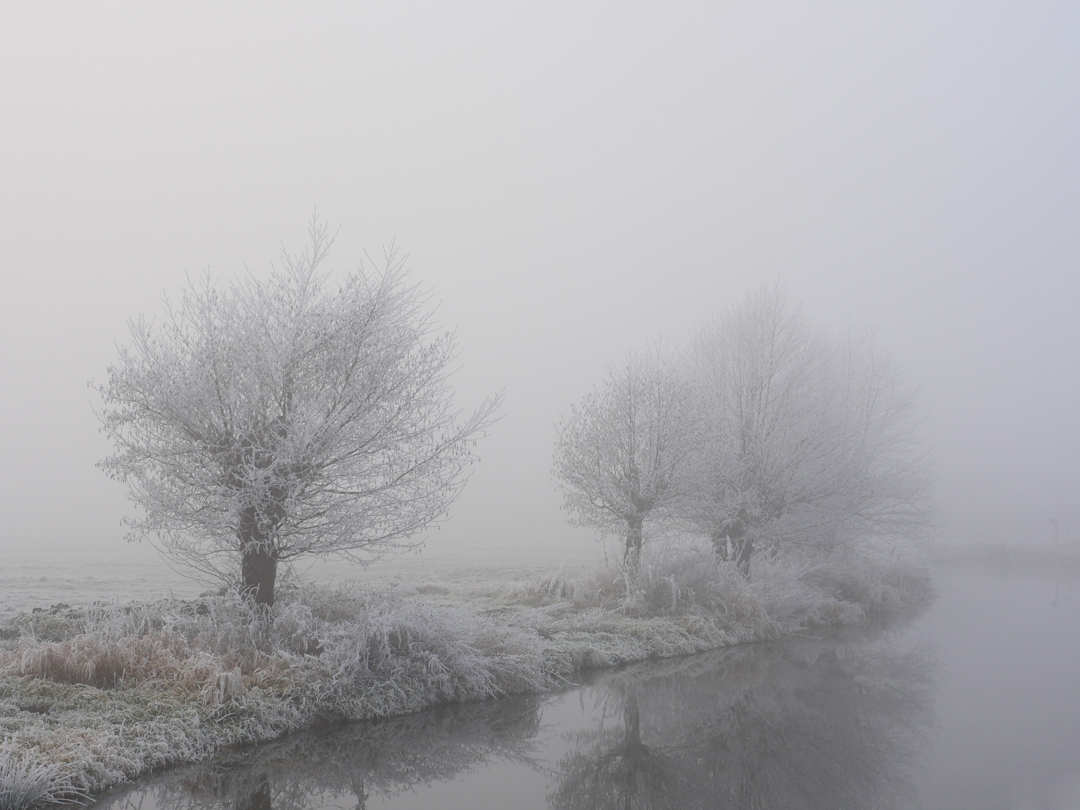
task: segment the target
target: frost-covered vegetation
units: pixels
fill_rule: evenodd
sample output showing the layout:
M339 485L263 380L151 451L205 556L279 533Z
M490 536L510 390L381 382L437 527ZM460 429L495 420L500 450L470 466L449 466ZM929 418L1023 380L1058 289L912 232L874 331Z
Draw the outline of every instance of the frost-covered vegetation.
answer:
M103 398L98 417L116 452L99 465L114 479L124 482L139 511L127 517L131 539L149 538L177 564L241 588L258 603L273 605L279 567L298 559L333 555L365 561L412 542L410 538L445 515L464 485L475 457L475 446L495 417L501 397L490 398L469 415L455 407L449 376L458 353L454 334L436 330L426 292L408 281L404 258L390 244L380 268L363 265L334 285L323 266L334 240L326 224L313 217L309 226L310 246L299 255L281 251L280 267L263 280L254 276L220 289L209 275L186 286L174 306L167 299L162 319L131 321L131 338L97 389Z
M0 628L0 726L6 741L0 755L4 789L21 790L27 802L77 798L170 764L200 760L233 744L263 741L315 724L406 713L438 703L542 691L566 682L583 669L703 651L734 643L781 638L812 625L855 623L870 613L898 610L925 601L930 593L925 570L908 560L847 554L835 559L760 554L748 579L704 542L648 548L635 571L613 564L574 578L556 574L532 581L354 588L283 587L272 610L233 595L126 605L55 606L50 610L19 615Z
M778 290L764 290L701 331L677 364L661 345L648 357L631 356L560 425L554 471L577 522L626 538L623 560L583 574L498 583L322 588L278 583L278 566L299 558L370 558L403 545L447 511L467 479L477 441L494 421L500 396L464 417L454 408L449 376L457 351L453 333L436 333L425 292L406 282L403 263L391 247L381 272L359 270L334 288L319 268L333 241L325 225L312 219L308 252L283 255L280 271L218 291L209 277L188 287L161 323L139 321L102 386L101 423L117 452L102 463L143 511L129 522L134 537L151 537L173 561L226 583L220 595L128 605L95 604L22 614L0 627L0 774L12 807L73 800L161 767L203 759L231 745L265 741L321 723L397 715L436 704L546 691L584 670L785 637L812 626L848 624L927 600L926 570L912 562L913 539L926 534L928 474L911 400L890 362L869 340L824 335Z
M510 763L545 773L549 784L548 801L553 808L741 808L756 807L836 810L901 807L912 766L926 750L935 663L929 646L893 643L906 616L844 631L781 643L736 646L700 655L645 662L583 676L585 685L566 697L530 695L466 704L450 704L405 716L289 735L275 743L227 751L210 763L180 768L102 797L101 806L116 810L153 806L162 810L265 808L305 810L315 807L369 807L403 796L405 803L424 804L424 789L483 770L491 776ZM572 722L558 709L549 715L548 706L581 705Z
M0 743L0 808L7 810L27 810L47 804L78 804L85 795L72 787L70 779L66 778L65 770L58 764L36 760L29 753L19 749L17 736Z
M926 537L932 525L929 492L932 478L929 454L920 439L920 411L894 360L875 343L873 332L829 331L812 322L780 287L764 288L697 329L680 354L658 344L646 354L628 353L559 423L552 473L564 494L564 507L573 522L625 538L625 558L631 566L647 538L688 533L709 538L721 559L736 559L746 574L756 553L798 547L855 550L868 541L906 543Z

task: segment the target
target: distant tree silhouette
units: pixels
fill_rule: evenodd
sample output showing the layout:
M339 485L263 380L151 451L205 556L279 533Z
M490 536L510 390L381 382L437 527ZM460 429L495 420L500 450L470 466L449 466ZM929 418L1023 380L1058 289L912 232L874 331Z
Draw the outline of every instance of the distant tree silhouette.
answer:
M625 537L624 561L632 565L637 561L644 539L644 527L647 520L663 521L682 497L679 477L688 448L688 393L663 346L659 344L645 354L629 353L622 363L610 367L601 383L572 408L569 416L560 421L552 471L564 494L564 506L575 523Z
M871 334L831 334L812 325L780 288L764 288L696 331L689 344L686 373L694 385L699 426L686 478L689 484L684 515L690 525L712 539L721 558L734 560L746 572L756 547L800 544L826 548L871 537L909 537L927 532L930 522L928 495L931 478L927 452L919 443L913 395L903 383L895 363L876 346Z

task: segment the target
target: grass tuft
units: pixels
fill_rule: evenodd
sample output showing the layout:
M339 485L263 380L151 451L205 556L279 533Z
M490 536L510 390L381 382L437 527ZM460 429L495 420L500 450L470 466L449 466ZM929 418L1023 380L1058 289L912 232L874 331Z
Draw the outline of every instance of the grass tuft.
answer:
M29 810L49 805L80 804L87 798L82 792L73 787L60 764L35 761L25 756L19 747L17 738L13 737L0 744L0 808L7 810Z

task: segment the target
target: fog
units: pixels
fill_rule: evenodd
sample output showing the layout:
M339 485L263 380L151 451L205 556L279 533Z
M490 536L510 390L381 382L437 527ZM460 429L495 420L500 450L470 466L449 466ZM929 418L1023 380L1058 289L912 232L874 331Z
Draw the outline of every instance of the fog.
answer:
M662 336L676 345L694 325L765 283L779 282L823 324L873 324L921 394L926 434L938 457L937 496L943 538L1036 544L1080 535L1080 57L1080 8L1067 3L545 3L320 4L319 8L210 3L168 8L131 4L0 6L0 365L5 462L0 469L0 548L116 548L123 543L124 490L94 467L110 450L98 430L88 380L102 380L132 317L159 312L163 293L178 293L187 275L209 271L222 280L265 271L282 244L299 250L313 209L340 230L330 263L343 272L393 238L409 254L413 277L431 290L441 325L458 330L457 403L466 408L505 388L504 416L481 445L481 462L448 521L428 533L428 545L473 552L591 544L591 532L565 526L550 471L555 421L622 355Z

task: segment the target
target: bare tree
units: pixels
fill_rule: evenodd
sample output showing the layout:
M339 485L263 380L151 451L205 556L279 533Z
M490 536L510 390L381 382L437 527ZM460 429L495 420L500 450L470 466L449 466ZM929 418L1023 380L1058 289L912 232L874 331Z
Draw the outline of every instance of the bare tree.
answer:
M677 503L681 492L681 471L689 437L687 420L688 390L676 374L665 348L660 344L646 354L630 353L621 364L609 367L605 379L579 403L572 406L570 416L560 421L552 471L564 494L564 507L577 525L593 527L605 533L621 533L625 538L624 562L635 564L643 544L645 520L665 518Z
M251 277L220 291L209 277L189 282L176 306L166 300L163 321L131 321L131 341L98 389L104 401L98 417L117 452L99 464L112 478L125 482L140 514L128 519L131 540L149 536L170 559L207 575L240 582L243 592L262 604L273 604L278 564L307 555L369 559L399 545L445 513L464 485L473 457L472 447L492 421L501 397L490 398L468 417L453 409L449 370L457 352L454 334L436 331L424 291L406 281L405 261L391 244L378 271L362 266L335 286L319 268L333 242L324 223L311 219L309 248L297 256L282 250L280 264L265 281Z
M894 363L876 347L871 335L831 335L813 326L779 288L764 288L695 333L688 354L690 373L696 382L698 418L703 428L691 465L694 488L686 512L691 524L711 538L722 558L735 560L746 573L755 547L793 542L829 547L873 535L911 535L925 531L929 524L927 497L930 478L926 452L919 446L914 398L906 389Z

